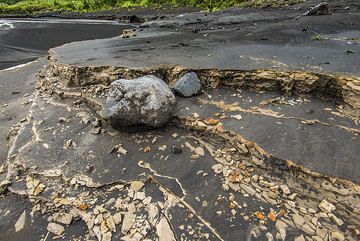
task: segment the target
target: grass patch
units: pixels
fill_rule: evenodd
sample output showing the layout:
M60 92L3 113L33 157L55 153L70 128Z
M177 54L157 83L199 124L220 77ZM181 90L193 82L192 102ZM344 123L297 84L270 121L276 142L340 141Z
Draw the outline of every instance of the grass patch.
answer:
M318 41L325 40L328 38L324 35L322 34L318 34L313 36L312 35L311 40Z
M187 6L196 7L210 11L214 11L223 9L234 6L249 6L262 7L267 6L278 7L299 2L304 0L0 0L0 14L11 13L34 13L50 11L57 12L93 12L105 10L114 10L122 8L137 7L150 7L155 8L163 5L182 6Z

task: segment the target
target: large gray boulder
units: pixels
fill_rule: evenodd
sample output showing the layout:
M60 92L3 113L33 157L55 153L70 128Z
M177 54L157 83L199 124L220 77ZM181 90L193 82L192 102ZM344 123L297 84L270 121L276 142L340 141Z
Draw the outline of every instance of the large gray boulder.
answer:
M109 121L112 127L119 129L125 129L122 127L143 125L151 127L160 127L167 123L172 114L176 101L175 96L164 81L154 76L150 75L131 80L121 79L112 82L109 91L106 102L105 116Z
M173 87L174 92L178 95L184 97L190 97L195 95L201 93L202 87L201 83L197 76L195 72L191 72L184 75L177 81Z

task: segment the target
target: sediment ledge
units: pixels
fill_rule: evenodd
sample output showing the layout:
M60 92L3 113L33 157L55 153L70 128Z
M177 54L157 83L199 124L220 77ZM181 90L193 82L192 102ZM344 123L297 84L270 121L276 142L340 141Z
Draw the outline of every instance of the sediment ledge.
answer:
M203 69L194 69L184 68L180 66L159 66L152 68L137 69L126 68L119 66L80 66L64 64L59 64L57 60L52 56L50 51L49 60L49 65L41 75L50 78L55 78L59 80L57 87L67 89L89 88L98 85L109 86L112 81L122 78L131 79L147 75L154 75L166 81L169 85L173 85L178 78L188 72L192 71L196 72L206 89L215 89L219 86L228 86L236 88L245 88L260 91L265 91L278 92L285 95L305 95L309 94L323 98L328 98L339 102L342 111L353 118L357 123L360 116L360 79L355 76L333 73L321 73L291 70L287 71L273 69L241 70Z

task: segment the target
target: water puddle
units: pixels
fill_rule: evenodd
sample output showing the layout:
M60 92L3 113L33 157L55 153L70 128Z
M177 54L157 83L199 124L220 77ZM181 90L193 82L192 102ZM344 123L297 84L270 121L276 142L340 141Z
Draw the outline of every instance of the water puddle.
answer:
M0 20L0 31L3 30L13 29L14 27L14 25L8 21L4 21Z

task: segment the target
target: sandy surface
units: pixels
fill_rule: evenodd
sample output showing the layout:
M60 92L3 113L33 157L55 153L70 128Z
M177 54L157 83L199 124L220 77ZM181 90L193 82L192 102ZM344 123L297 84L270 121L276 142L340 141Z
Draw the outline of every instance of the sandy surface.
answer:
M90 39L107 38L120 35L123 29L128 28L125 24L120 24L116 21L86 20L67 20L45 19L0 19L0 56L0 69L6 68L31 61L46 55L48 49L57 46L74 41Z
M0 71L0 107L3 126L0 130L2 137L9 133L9 138L1 140L0 178L4 192L0 200L0 240L49 240L57 237L54 226L60 229L60 238L67 240L313 240L358 240L360 227L359 174L359 117L356 111L359 95L359 42L359 4L355 1L343 1L330 4L333 15L298 18L315 0L281 9L233 9L215 13L177 13L158 18L156 15L125 36L107 39L76 42L51 49L48 59L43 58L17 69ZM187 98L177 97L177 103L170 124L148 132L130 133L114 130L102 116L108 85L112 80L154 74L173 85L179 76L189 71L196 71L205 88L203 94ZM28 42L6 36L7 42L21 48L21 59L43 53L41 49L56 43L57 39L44 39L39 32ZM64 25L56 23L39 23L44 32L49 34ZM86 24L92 34L102 25ZM106 26L109 32L124 27L110 24ZM317 33L326 36L320 41L310 40ZM58 26L54 30L46 26ZM346 106L354 112L346 112ZM182 151L174 153L174 147ZM60 217L71 218L68 222Z

